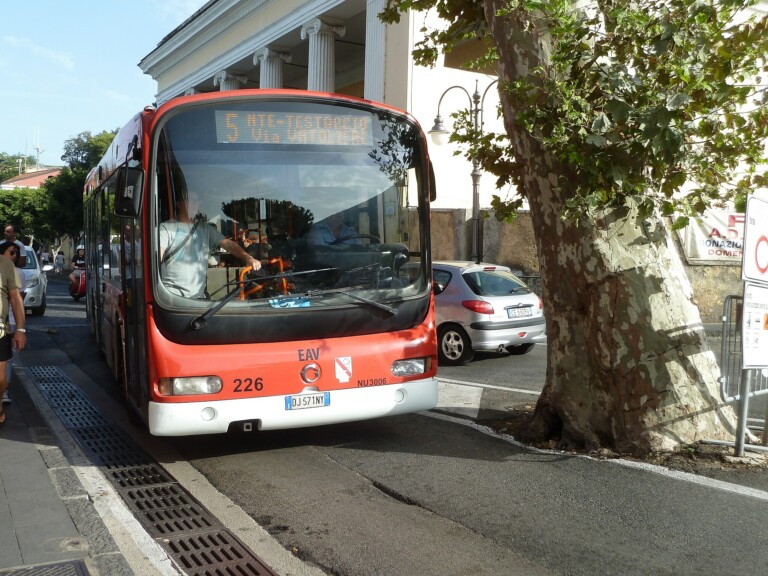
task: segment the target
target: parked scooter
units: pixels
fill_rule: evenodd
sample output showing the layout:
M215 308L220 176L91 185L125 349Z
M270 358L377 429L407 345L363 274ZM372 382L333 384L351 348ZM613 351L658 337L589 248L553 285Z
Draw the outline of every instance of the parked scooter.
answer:
M80 300L81 297L85 296L86 292L86 270L77 268L80 272L76 280L70 283L69 290L70 294L76 302Z

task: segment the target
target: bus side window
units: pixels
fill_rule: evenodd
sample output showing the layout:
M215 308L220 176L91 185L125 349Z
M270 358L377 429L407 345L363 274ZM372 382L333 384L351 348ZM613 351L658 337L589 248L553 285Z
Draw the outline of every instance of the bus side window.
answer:
M143 175L143 171L138 168L129 168L124 166L120 168L120 175L118 179L119 184L115 199L114 210L116 216L134 218L138 217L142 197Z

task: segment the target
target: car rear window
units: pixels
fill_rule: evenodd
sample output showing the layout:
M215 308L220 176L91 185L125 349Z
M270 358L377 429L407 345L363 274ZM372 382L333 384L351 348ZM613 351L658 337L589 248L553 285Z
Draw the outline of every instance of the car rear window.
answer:
M464 280L472 291L479 296L506 296L514 294L520 295L530 293L528 287L519 279L509 272L500 270L489 271L485 270L478 271L466 272L463 275Z

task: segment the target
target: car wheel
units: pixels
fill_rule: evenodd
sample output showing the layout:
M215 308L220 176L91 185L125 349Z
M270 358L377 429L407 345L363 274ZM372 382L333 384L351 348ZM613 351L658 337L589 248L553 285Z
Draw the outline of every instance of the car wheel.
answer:
M521 355L525 354L529 352L533 349L534 345L533 343L526 343L528 344L516 345L511 345L506 348L508 352L512 355Z
M461 327L453 325L441 326L438 331L438 351L439 363L446 365L466 365L474 358L474 352L472 349L471 342L467 334Z
M32 314L34 315L43 316L45 312L47 303L45 294L43 294L41 305L39 307L32 309Z

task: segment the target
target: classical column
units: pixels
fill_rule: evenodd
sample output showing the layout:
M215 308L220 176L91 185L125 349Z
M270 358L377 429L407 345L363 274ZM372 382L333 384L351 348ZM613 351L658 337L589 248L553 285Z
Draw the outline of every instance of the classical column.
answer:
M223 70L214 75L214 86L220 86L220 91L231 90L237 90L243 88L247 81L247 77L245 75L237 74Z
M337 37L342 38L345 32L345 26L316 18L302 26L301 35L302 40L309 38L308 90L333 92L335 88L335 55L334 42Z
M384 100L384 89L386 45L386 25L378 18L378 14L386 7L386 0L367 0L366 19L365 50L364 93L364 98L380 102Z
M265 47L255 52L253 59L254 65L259 65L260 75L260 88L283 88L283 63L291 63L291 55L287 50L276 47Z

